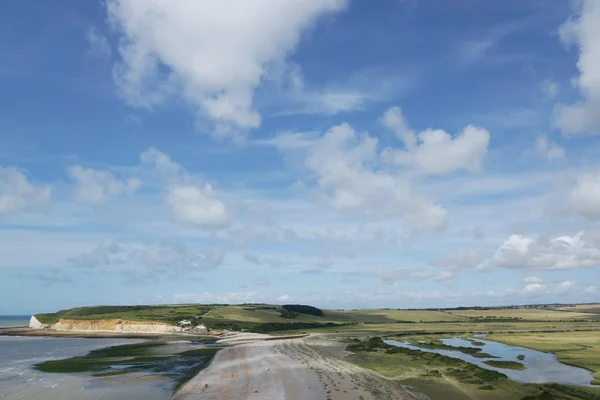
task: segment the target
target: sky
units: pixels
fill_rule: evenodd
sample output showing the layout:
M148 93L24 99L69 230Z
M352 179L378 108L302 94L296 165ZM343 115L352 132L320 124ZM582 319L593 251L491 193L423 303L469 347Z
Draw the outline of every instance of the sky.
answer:
M82 305L188 303L304 303L327 308L406 308L517 304L590 302L600 300L600 59L600 2L594 0L485 2L477 0L286 0L146 0L60 1L22 0L0 3L0 314L44 312Z

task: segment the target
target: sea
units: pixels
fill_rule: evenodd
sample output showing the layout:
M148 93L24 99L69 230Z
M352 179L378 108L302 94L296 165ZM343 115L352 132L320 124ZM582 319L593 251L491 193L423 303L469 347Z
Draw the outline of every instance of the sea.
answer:
M0 315L0 328L7 327L29 326L30 315Z

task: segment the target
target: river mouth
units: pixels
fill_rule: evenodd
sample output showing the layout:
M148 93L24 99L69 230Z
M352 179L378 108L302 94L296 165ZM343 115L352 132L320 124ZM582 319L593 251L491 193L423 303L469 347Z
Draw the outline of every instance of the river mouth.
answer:
M59 400L75 397L82 400L102 399L107 400L127 399L162 400L170 399L177 387L192 377L202 368L223 345L216 346L198 341L150 341L123 339L101 339L22 337L0 337L0 398L10 400L23 400L36 399Z
M392 340L386 340L385 343L394 346L438 354L463 360L485 369L501 372L512 380L522 383L555 383L578 386L592 386L590 382L594 379L593 373L585 369L562 364L555 355L521 347L508 345L492 341L479 337L469 340L457 337L441 339L441 344L436 349L434 345L426 346L427 342L414 344ZM468 348L474 349L470 355Z

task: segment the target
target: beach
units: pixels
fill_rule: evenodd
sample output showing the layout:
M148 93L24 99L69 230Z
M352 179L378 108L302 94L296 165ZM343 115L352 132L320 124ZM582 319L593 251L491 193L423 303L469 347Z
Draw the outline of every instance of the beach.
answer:
M339 342L315 336L302 337L289 339L255 336L247 340L242 334L222 341L226 343L244 342L233 347L221 350L207 367L188 382L173 396L172 400L221 399L278 399L299 400L320 399L338 400L353 399L361 400L382 399L400 399L412 397L393 383L373 373L343 361L340 357L345 352Z

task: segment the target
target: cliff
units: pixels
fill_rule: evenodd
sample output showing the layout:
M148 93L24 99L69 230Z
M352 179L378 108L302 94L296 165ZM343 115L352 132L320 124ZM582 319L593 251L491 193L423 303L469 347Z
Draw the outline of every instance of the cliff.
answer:
M42 324L35 316L31 316L29 328L38 329L47 329L56 331L83 332L129 333L176 333L186 331L190 331L199 334L207 334L206 329L203 325L190 329L159 322L144 322L119 319L101 319L97 320L75 319L61 319L57 322L53 324Z

